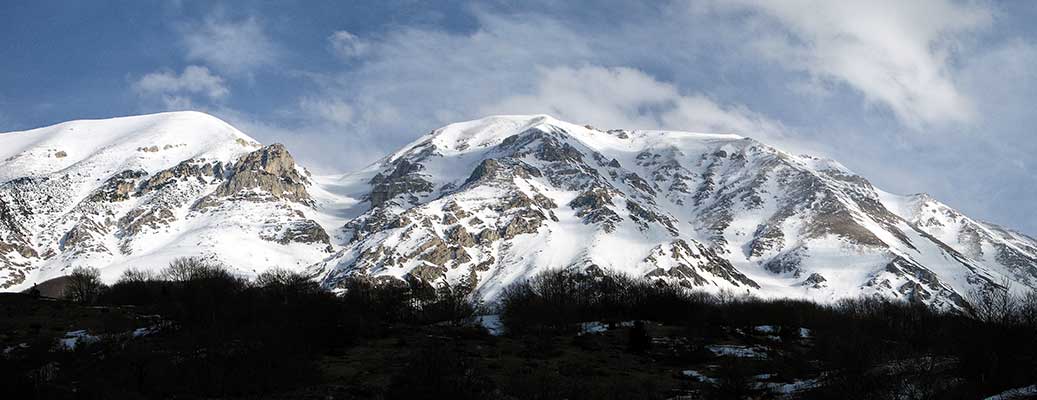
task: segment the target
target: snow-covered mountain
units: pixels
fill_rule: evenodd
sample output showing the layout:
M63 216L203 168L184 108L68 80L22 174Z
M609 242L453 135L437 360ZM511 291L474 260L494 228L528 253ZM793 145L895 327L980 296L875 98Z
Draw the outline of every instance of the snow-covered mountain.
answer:
M0 136L0 288L18 290L83 265L97 266L112 281L127 268L162 268L173 256L208 256L247 276L276 266L306 272L333 290L348 275L365 274L386 282L409 280L467 286L477 298L492 300L510 283L550 268L616 271L674 281L690 287L822 300L869 294L920 301L946 308L962 307L967 291L999 284L1006 275L1021 287L1037 287L1037 240L991 224L976 221L924 195L901 196L885 193L834 161L790 154L741 136L681 132L605 130L571 124L545 116L498 116L443 126L361 171L337 176L312 176L279 145L263 146L222 121L205 114L190 112L75 122Z

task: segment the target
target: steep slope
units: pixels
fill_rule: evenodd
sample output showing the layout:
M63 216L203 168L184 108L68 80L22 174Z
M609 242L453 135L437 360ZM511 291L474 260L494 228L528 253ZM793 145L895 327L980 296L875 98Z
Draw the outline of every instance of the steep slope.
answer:
M188 112L77 122L0 136L0 288L16 291L84 264L101 268L105 279L112 280L128 268L159 269L176 256L205 256L248 276L276 267L303 271L335 290L350 275L370 276L384 283L450 284L467 288L477 298L492 302L509 284L550 268L573 268L595 273L608 270L672 281L695 289L828 300L864 294L917 301L943 308L963 308L967 292L998 286L1007 277L1018 287L1037 287L1037 241L1024 235L972 219L926 196L898 196L882 192L835 161L791 154L742 136L699 133L600 129L560 121L547 116L497 116L440 127L361 171L338 176L310 176L281 145L263 146L222 121L204 114Z
M35 130L0 135L0 237L0 288L16 290L68 272L79 265L101 267L104 279L113 280L127 268L159 269L175 256L199 255L222 261L246 274L275 266L301 266L320 260L331 249L328 237L321 226L305 216L314 203L306 191L311 181L280 144L265 147L222 121L202 113L182 112L91 121L75 121Z
M468 285L483 299L491 300L509 283L548 268L610 269L640 276L651 276L709 290L727 289L769 296L790 296L830 300L864 293L920 301L943 307L964 307L963 292L996 284L998 272L962 254L886 208L873 185L833 161L793 155L739 136L677 132L602 130L561 122L546 116L501 116L450 125L433 132L360 173L346 176L353 193L365 193L359 216L346 225L351 238L336 256L315 266L314 273L325 276L324 283L332 287L344 276L359 273L400 279Z
M1037 240L1024 234L993 224L973 219L923 193L907 196L899 196L882 192L883 203L889 208L922 230L984 265L989 267L1001 275L1010 277L1018 289L1037 287Z

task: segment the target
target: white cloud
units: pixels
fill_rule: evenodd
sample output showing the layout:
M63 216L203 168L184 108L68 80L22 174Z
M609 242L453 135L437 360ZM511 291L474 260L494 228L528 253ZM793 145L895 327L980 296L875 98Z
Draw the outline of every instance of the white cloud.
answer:
M134 89L139 93L144 94L167 93L181 93L202 94L213 99L223 98L230 93L221 77L214 75L206 67L192 65L185 68L179 75L172 71L153 72L143 76L134 85Z
M568 67L539 68L539 79L533 92L508 97L493 105L482 107L483 114L518 113L544 113L577 123L586 123L607 128L626 128L643 129L660 128L691 131L736 133L758 137L780 137L782 133L781 125L742 106L723 106L703 95L682 95L674 84L662 82L636 69L617 67L584 66L576 68Z
M189 24L181 26L182 39L186 49L188 59L203 62L229 74L237 74L251 71L258 67L271 64L278 58L280 50L267 35L259 21L254 17L235 21L223 18L217 15L211 15L199 24Z
M328 37L328 44L330 49L333 54L345 60L347 60L362 56L368 50L368 44L357 36L347 31L342 30L335 32Z
M578 6L548 0L530 13L497 12L491 7L472 7L475 28L458 32L426 25L396 26L376 36L360 36L338 30L313 45L346 62L330 64L339 70L314 71L311 65L298 66L317 88L287 99L287 106L277 112L235 117L233 123L267 141L285 141L306 164L341 171L359 167L443 124L498 113L549 113L563 119L602 127L652 128L740 133L789 150L827 154L869 177L880 187L896 191L928 191L1004 223L1009 213L1001 209L1019 209L1015 219L1029 221L1031 233L1037 222L1025 206L1034 196L1035 179L1029 155L1037 151L1033 135L1032 100L1035 84L1032 43L1006 46L984 35L992 19L983 2L942 0L852 2L793 0L674 1L643 6L634 3L584 14ZM231 21L212 17L194 31L216 37L217 27L232 26L250 32L276 56L277 51L256 19ZM237 78L206 52L195 51L193 58L210 64L226 76ZM183 106L206 96L180 94L161 99L168 104ZM276 57L253 57L249 69L269 64ZM941 137L912 134L920 130L935 132Z
M160 99L167 109L187 109L194 108L195 104L194 98L200 96L210 101L219 101L231 93L222 77L212 74L207 67L191 65L186 67L179 75L174 71L162 71L150 73L145 75L132 84L133 90L142 97L150 99L155 98Z
M956 81L953 56L962 36L988 26L992 20L991 13L984 8L951 0L928 0L910 1L888 0L861 1L793 0L738 0L717 2L714 6L723 11L749 11L755 16L764 18L749 27L757 30L758 38L750 45L763 56L788 68L808 73L815 79L837 81L853 87L871 100L888 106L902 122L915 128L922 128L932 125L971 121L974 116L973 100L961 91Z
M308 118L336 125L345 125L353 122L354 114L354 110L351 105L339 99L326 99L304 98L299 101L299 107Z
M699 50L693 46L662 49L649 47L653 37L665 36L682 43L688 25L672 16L649 28L640 23L618 24L588 35L586 26L541 15L502 15L475 10L479 29L458 34L429 28L400 28L368 41L346 33L331 35L330 43L348 44L346 55L356 55L363 61L338 72L310 75L319 91L306 94L294 108L280 113L298 125L297 131L324 141L326 145L349 149L360 147L379 149L336 160L350 167L359 167L443 124L495 114L546 113L574 122L608 128L664 129L733 132L758 138L776 138L784 133L782 125L742 105L712 96L707 91L679 91L677 82L662 80L641 69L618 67L636 59L671 57L690 61ZM355 54L352 44L361 44ZM647 45L632 46L633 41ZM321 154L305 155L320 158Z

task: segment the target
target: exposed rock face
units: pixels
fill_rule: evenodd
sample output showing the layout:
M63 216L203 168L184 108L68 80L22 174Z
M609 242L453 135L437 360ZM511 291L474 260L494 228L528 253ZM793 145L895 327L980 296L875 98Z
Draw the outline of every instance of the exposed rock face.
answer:
M500 239L500 236L496 229L486 228L477 234L476 238L476 242L480 244L488 244Z
M142 195L159 190L167 186L176 184L177 182L192 179L204 184L208 183L206 178L219 179L223 179L223 168L222 163L207 163L202 160L192 160L184 161L172 168L161 171L151 176L142 182L138 190L138 195ZM131 174L125 175L123 179L130 178L140 178Z
M431 183L423 179L420 175L421 165L401 159L388 175L378 174L369 182L374 186L369 195L369 200L373 207L379 207L399 195L403 194L410 195L406 198L412 203L417 199L413 194L431 191L433 187Z
M276 199L283 199L301 203L308 203L312 201L305 187L309 182L307 178L297 170L294 160L282 144L273 144L247 154L232 166L230 174L224 181L210 196L220 197L237 196L262 199L269 195ZM255 197L253 193L261 193Z
M476 244L475 239L463 226L457 226L451 230L447 238L449 242L457 244L464 247L472 247Z
M688 287L693 287L709 285L712 281L706 277L718 277L740 286L759 289L759 285L740 272L728 261L719 256L711 250L697 243L694 247L684 240L678 239L666 245L657 246L642 262L657 267L645 275L649 277L672 279Z
M331 252L332 248L329 235L317 222L309 219L299 219L288 223L284 232L276 241L281 244L298 243L323 244L326 252Z
M272 267L301 269L333 253L332 239L316 219L307 218L303 212L314 208L306 187L313 185L282 145L262 147L224 123L199 113L171 113L154 116L131 117L129 122L88 121L71 123L79 128L44 128L36 133L48 145L24 148L0 161L0 180L0 290L22 290L27 286L66 274L69 268L82 265L103 268L162 268L176 255L191 254L222 262L237 273L248 274ZM90 135L96 144L61 150L52 148L64 135ZM285 264L285 253L299 258ZM76 156L74 163L59 159ZM9 149L0 145L0 154Z
M951 306L963 309L969 306L962 295L956 292L946 284L932 271L913 262L896 256L892 261L887 264L885 271L876 274L866 285L878 289L880 293L894 291L909 301L929 304L935 302L937 306L947 307Z
M40 256L31 245L29 233L20 223L19 215L12 206L9 199L5 200L0 191L0 279L0 289L5 289L21 283L26 279L25 269L30 265L31 260Z
M590 224L594 223L601 224L603 228L608 232L614 231L616 225L622 218L614 211L609 206L614 206L611 196L606 189L594 188L584 192L569 203L569 207L577 211L576 215L582 219L584 223Z
M175 216L171 210L166 208L139 208L133 210L120 219L118 225L124 235L133 236L137 235L146 228L159 229L175 220Z
M108 227L93 220L89 219L83 219L70 230L66 233L59 246L62 251L79 254L94 253L110 253L110 250L104 244L102 239L109 231Z
M813 273L800 285L810 287L815 289L819 289L823 288L827 286L827 281L821 274L817 273Z
M125 170L109 178L102 187L97 189L89 198L90 201L99 202L121 202L129 199L136 189L138 179L147 175L146 171L134 170Z

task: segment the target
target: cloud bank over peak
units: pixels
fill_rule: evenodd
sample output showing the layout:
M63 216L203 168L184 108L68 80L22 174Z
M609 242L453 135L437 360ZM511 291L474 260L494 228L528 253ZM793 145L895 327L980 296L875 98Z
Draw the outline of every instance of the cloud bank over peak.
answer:
M967 3L945 0L904 1L886 0L863 2L838 2L814 0L736 0L715 3L721 11L749 11L761 28L760 37L751 44L761 55L782 66L807 73L819 80L834 81L851 86L873 101L887 106L905 123L917 129L935 124L969 122L975 117L971 99L961 91L955 77L954 52L963 36L989 27L994 19L988 9Z
M481 108L482 114L505 114L510 113L531 114L546 113L574 122L586 121L612 128L689 130L702 132L733 133L778 139L784 135L780 124L739 105L724 106L701 94L683 95L675 85L660 81L636 69L621 67L608 68L597 66L571 67L562 66L550 68L539 67L536 88L530 93L508 97L495 104Z
M1037 233L1037 218L1030 203L1037 197L1037 138L1032 104L1037 101L1037 8L1028 3L978 0L858 1L788 0L668 0L653 2L532 0L528 2L342 2L314 0L304 8L264 2L223 5L187 0L165 6L166 13L156 13L154 6L132 4L137 20L114 21L103 30L67 34L80 25L42 30L42 38L13 36L9 43L46 42L48 53L25 54L27 47L7 46L10 74L0 74L0 101L9 129L45 125L64 120L194 108L222 117L263 142L282 142L316 172L356 169L442 125L492 114L547 113L568 121L604 128L668 129L739 133L793 151L829 156L893 192L927 191L970 214ZM53 54L78 58L76 80L61 71L36 69L61 63L36 61ZM39 19L0 13L9 27ZM35 82L62 80L50 86L19 82L35 75ZM52 100L78 98L86 93L92 101ZM47 32L64 33L48 41Z

